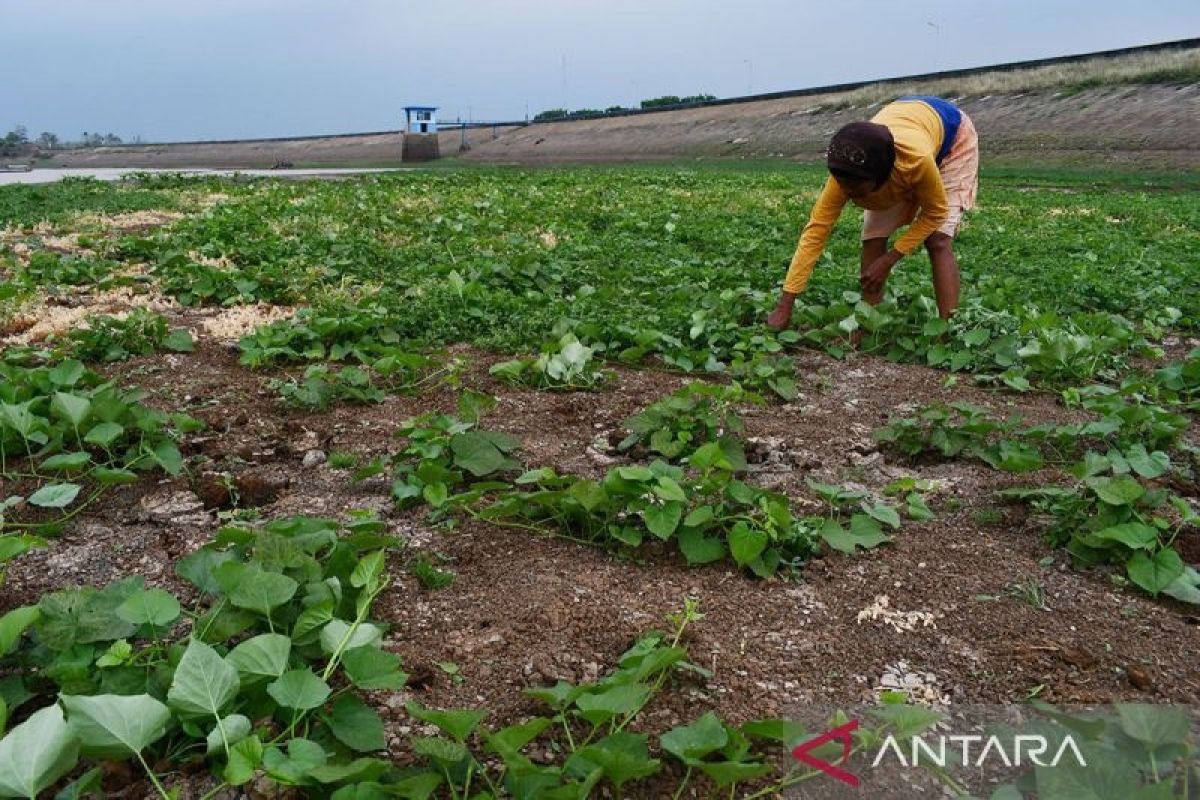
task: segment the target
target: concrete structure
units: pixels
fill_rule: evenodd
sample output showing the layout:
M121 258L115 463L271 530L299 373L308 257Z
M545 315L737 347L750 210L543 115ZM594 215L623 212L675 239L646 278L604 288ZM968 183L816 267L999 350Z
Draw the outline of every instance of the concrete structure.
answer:
M405 106L405 127L403 135L402 162L436 160L440 154L438 145L436 111L438 107L422 106Z

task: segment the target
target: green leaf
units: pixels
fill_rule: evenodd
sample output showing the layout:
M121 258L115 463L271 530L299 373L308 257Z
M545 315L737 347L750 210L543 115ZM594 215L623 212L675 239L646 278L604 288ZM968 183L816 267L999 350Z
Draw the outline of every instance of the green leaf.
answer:
M231 785L238 786L242 785L253 779L255 772L261 763L264 752L262 743L258 736L249 736L231 746L228 763L223 773L223 779Z
M473 424L477 424L482 416L496 406L498 401L494 396L466 388L459 396L457 407L459 417Z
M729 533L729 543L730 553L740 567L745 567L762 553L768 542L768 534L763 530L756 528L752 528L744 522L737 522Z
M870 713L875 717L888 724L892 734L899 740L904 740L917 735L929 729L946 718L944 714L929 708L917 705L886 705L872 709Z
M487 711L461 710L439 711L426 708L415 702L410 702L405 706L409 715L421 721L434 725L457 742L462 742L473 732L487 715Z
M650 696L651 687L638 683L619 684L598 692L583 694L576 699L575 704L583 718L595 725L600 724L618 715L630 714L640 709Z
M1113 478L1103 477L1088 478L1086 482L1095 492L1098 497L1106 503L1116 506L1130 505L1144 494L1144 489L1136 479L1127 475Z
M393 767L391 762L381 759L363 757L348 763L328 763L308 771L308 776L319 783L330 784L352 782L367 782L376 781L388 770ZM476 796L472 800L486 800L484 798Z
M95 767L83 773L61 790L55 794L54 800L85 800L85 798L103 797L102 780L105 771L100 767Z
M249 736L252 728L251 720L240 714L232 714L222 719L220 727L214 726L206 738L206 754L210 756L220 753L224 753L226 744L231 747ZM222 729L225 733L222 739Z
M183 458L177 446L169 440L161 440L145 451L160 467L170 475L177 476L183 471Z
M99 483L105 485L131 484L137 482L138 478L137 474L127 469L103 468L98 468L91 475Z
M91 412L92 404L88 398L62 392L55 392L51 404L51 411L68 422L75 428L79 428L88 417Z
M1200 573L1190 567L1185 567L1184 572L1162 591L1178 601L1194 604L1200 604Z
M711 710L690 725L677 727L660 737L660 743L663 749L688 764L703 758L709 754L724 747L730 738L723 724Z
M445 483L439 482L425 484L422 488L421 493L427 503L435 508L439 508L445 504L449 496L449 490Z
M1151 751L1167 745L1184 743L1189 735L1190 725L1188 713L1179 708L1146 704L1116 703L1116 710L1122 731L1131 737L1141 742Z
M346 694L339 697L333 704L331 712L321 716L334 736L352 750L359 752L372 752L386 749L386 738L383 724L377 713L352 694Z
M64 387L74 386L86 373L84 365L78 360L70 359L61 362L50 370L48 374L49 379L55 386Z
M894 529L898 529L901 525L901 520L898 513L892 508L883 504L877 503L865 507L866 513L878 521L887 525Z
M698 530L685 527L680 529L676 537L679 548L690 565L696 565L714 562L724 558L727 552L726 542L718 537L708 536Z
M267 686L267 693L282 707L298 710L307 710L321 706L329 696L331 691L327 683L315 674L312 669L308 667L289 671Z
M853 554L856 546L855 540L843 526L835 520L827 518L819 531L819 537L832 549L847 554Z
M1121 759L1111 758L1089 759L1086 767L1080 766L1073 757L1067 756L1056 766L1037 767L1035 771L1037 796L1046 800L1130 800L1135 797L1140 783L1136 770L1132 764Z
M90 429L84 436L84 441L90 444L102 447L108 447L121 438L125 431L124 427L114 422L101 422Z
M550 718L544 717L536 717L526 722L510 726L494 733L485 731L486 749L490 752L499 754L506 763L519 755L519 751L535 739L547 728L554 724Z
M360 588L369 586L374 587L378 585L378 579L382 575L385 564L385 555L383 550L377 550L366 555L358 562L350 577L350 582L353 587Z
M1144 478L1151 479L1159 477L1170 470L1170 457L1163 451L1148 452L1145 446L1139 443L1134 445L1127 450L1123 454L1132 469Z
M672 501L686 504L689 499L677 482L669 477L663 476L659 478L653 490L654 494L666 501Z
M256 636L241 642L226 656L225 661L235 669L242 686L249 686L266 680L278 678L286 671L291 651L292 643L291 639L285 635L268 633Z
M0 796L33 798L73 769L78 759L80 746L64 717L61 708L56 704L37 711L0 740Z
M926 521L934 518L934 514L929 508L924 499L918 492L911 492L906 497L906 513L913 521Z
M328 755L321 745L308 739L294 738L287 742L287 755L278 747L268 747L263 754L263 767L271 778L284 785L301 785L310 783L311 772L324 766L328 760Z
M450 447L454 455L454 464L458 467L465 469L476 477L483 477L508 466L509 460L497 447L490 438L477 431L470 431L454 435L450 441Z
M350 624L336 618L331 620L321 629L320 636L321 647L326 654L332 655L352 629ZM344 650L348 650L366 646L378 647L381 640L383 631L372 623L358 623L344 646Z
M584 687L576 686L568 682L559 680L553 687L537 687L524 690L526 694L542 702L556 711L562 711L572 704L584 691Z
M1017 473L1034 471L1044 466L1044 459L1039 450L1030 444L1005 439L1000 441L996 446L978 450L979 456L995 469Z
M133 696L106 695L84 696L61 695L60 699L67 713L69 726L79 740L85 754L102 758L124 758L140 752L163 736L171 720L170 709L148 694Z
M740 729L745 735L777 742L790 747L808 737L808 732L804 725L795 721L780 719L762 719L745 723Z
M224 592L213 571L222 564L236 560L236 555L230 551L217 550L210 547L201 548L185 556L176 563L175 570L177 574L197 587L207 594L217 596L222 595Z
M174 596L162 589L155 588L140 591L132 595L116 608L116 614L125 621L135 625L150 625L156 628L164 628L177 620L181 611L180 605Z
M756 762L725 761L721 762L708 762L699 764L699 769L703 772L719 787L723 787L759 777L768 774L773 769L770 765Z
M169 350L176 352L192 352L196 348L192 337L189 331L181 328L171 331L163 340L163 346Z
M1085 539L1088 546L1099 547L1111 542L1119 542L1132 550L1151 549L1158 543L1158 534L1154 528L1139 522L1130 522L1103 529L1087 535Z
M13 651L24 632L41 619L41 610L36 606L22 606L9 611L0 617L0 657L6 656Z
M678 502L667 502L663 505L650 505L642 513L647 529L657 537L664 540L668 539L678 526L682 518L684 506Z
M30 535L21 535L9 534L0 536L0 566L35 548L45 547L47 543L44 539Z
M1131 581L1152 595L1155 596L1170 585L1184 572L1185 566L1178 552L1170 548L1164 548L1151 556L1144 551L1139 551L1126 563L1127 573Z
M43 470L50 471L72 472L80 470L91 462L91 455L86 452L78 452L60 453L44 460L40 465Z
M220 711L236 697L240 686L237 670L223 659L213 648L196 639L191 638L176 670L167 697L171 706L186 714L220 717Z
M245 566L245 570L236 585L229 594L229 600L235 606L253 611L266 616L270 615L271 610L289 602L298 590L298 583L290 577L279 573L266 571L253 562Z
M637 465L627 466L617 468L617 473L619 477L627 481L640 482L648 481L654 479L654 473L646 467Z
M364 690L387 690L398 691L404 687L408 677L401 669L401 659L394 654L372 646L367 646L346 650L343 655L342 667L348 679L357 687Z
M651 776L657 773L662 765L658 759L649 759L646 734L634 734L622 731L608 736L593 744L579 749L568 761L568 766L582 766L585 773L592 771L584 765L592 765L603 770L604 776L619 789L627 782Z
M71 483L49 484L34 492L28 499L29 504L45 508L63 508L69 505L75 500L81 489L79 485Z
M410 743L414 752L419 755L429 758L442 765L449 766L460 763L468 757L469 753L466 747L462 743L438 737L411 737Z

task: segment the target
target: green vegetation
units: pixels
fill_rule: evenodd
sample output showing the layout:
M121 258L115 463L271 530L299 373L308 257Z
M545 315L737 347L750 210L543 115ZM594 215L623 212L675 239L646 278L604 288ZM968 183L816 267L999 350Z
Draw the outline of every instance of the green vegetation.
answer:
M0 243L0 305L84 292L129 280L177 298L193 315L253 302L297 305L294 316L255 329L237 344L238 359L280 397L279 414L377 402L449 384L454 390L396 416L395 442L332 453L323 479L384 483L397 512L434 527L499 527L567 540L650 565L665 558L773 582L797 577L813 557L855 557L962 503L917 474L877 486L806 479L798 491L778 491L747 458L746 421L783 403L800 415L810 386L834 381L798 372L796 352L806 346L843 358L862 332L860 364L879 358L937 369L932 385L974 384L996 400L901 408L875 435L890 459L919 467L931 461L969 461L1025 476L999 499L1029 506L1049 546L1147 596L1200 604L1200 578L1181 545L1200 522L1187 493L1200 467L1189 426L1200 405L1200 349L1184 354L1175 339L1200 334L1200 296L1193 290L1200 243L1193 196L1121 177L1041 176L1031 187L1005 175L988 184L958 243L966 290L962 310L949 324L936 317L923 256L902 263L881 306L866 306L857 293L857 219L847 214L797 311L797 329L772 334L762 326L822 175L816 169L748 167L439 171L332 182L206 181L166 176L111 186L82 182L0 192L0 212L35 252ZM475 576L434 550L406 552L375 517L266 519L266 512L230 510L208 543L176 562L179 588L147 587L141 578L50 592L0 616L0 730L16 720L0 743L0 795L86 797L113 761L131 761L161 797L203 774L204 792L251 785L257 794L336 798L682 796L687 790L760 798L815 776L785 756L808 732L782 719L732 723L708 712L669 727L647 708L709 675L688 657L686 631L703 616L690 600L663 632L646 631L598 677L530 690L537 714L507 727L490 725L488 708L433 709L412 701L403 710L421 727L394 763L374 693L404 690L403 631L389 631L374 606L390 585L389 567L416 591L456 593ZM167 350L191 359L192 337L159 313L138 308L122 316L100 316L37 347L8 347L0 358L0 566L43 546L114 486L187 473L198 421L122 387L111 362ZM557 400L598 402L627 368L686 375L683 388L621 412L595 431L605 456L594 469L538 464L485 388L514 383L521 391L596 392ZM1171 713L1124 705L1113 719L1060 719L1112 764L1114 785L1137 787L1147 775L1167 789L1190 768L1192 744ZM189 196L219 186L223 201L156 231L89 241L90 256L47 252L26 229L44 219L62 225L81 210L190 206ZM854 738L853 751L925 730L942 716L887 693ZM1065 420L1038 424L998 409L1020 393L1048 393ZM1035 575L1007 585L1014 600L1044 610L1055 598ZM1034 769L1021 787L1048 799L1073 796L1058 778ZM441 661L444 680L466 682L470 670ZM1001 522L1001 510L975 509L978 525ZM467 364L464 343L493 365Z
M684 104L690 104L711 101L717 99L715 95L707 94L696 94L698 95L682 96L666 95L654 98L645 99L640 102L640 107L643 109L663 107Z
M180 201L173 192L142 186L133 180L115 183L80 177L69 177L52 184L25 184L6 186L0 192L0 229L12 225L26 225L41 221L60 222L84 212L115 213L155 209L172 209L178 207Z

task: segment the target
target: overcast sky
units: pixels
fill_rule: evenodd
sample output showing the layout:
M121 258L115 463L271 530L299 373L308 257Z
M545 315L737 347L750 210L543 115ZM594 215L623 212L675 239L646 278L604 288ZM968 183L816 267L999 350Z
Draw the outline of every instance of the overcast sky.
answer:
M1008 0L831 0L819 3L799 0L378 0L0 0L0 132L23 123L34 137L44 129L74 140L85 130L155 140L273 136L397 129L404 104L437 104L441 118L516 119L551 107L602 108L666 94L738 95L1123 47L1200 35L1200 0Z

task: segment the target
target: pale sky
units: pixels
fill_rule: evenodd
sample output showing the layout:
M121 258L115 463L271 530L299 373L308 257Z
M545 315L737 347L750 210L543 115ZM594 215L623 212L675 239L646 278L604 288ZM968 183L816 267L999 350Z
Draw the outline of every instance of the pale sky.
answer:
M45 130L73 140L86 130L154 141L296 135L398 129L404 104L440 105L440 118L518 119L548 108L603 108L666 94L708 93L723 97L1115 48L1200 36L1200 3L1196 0L975 0L835 0L819 3L789 0L311 0L0 0L0 133L23 123L33 137Z

